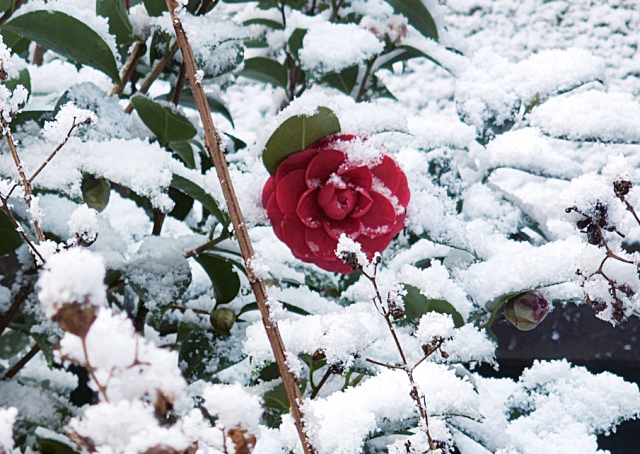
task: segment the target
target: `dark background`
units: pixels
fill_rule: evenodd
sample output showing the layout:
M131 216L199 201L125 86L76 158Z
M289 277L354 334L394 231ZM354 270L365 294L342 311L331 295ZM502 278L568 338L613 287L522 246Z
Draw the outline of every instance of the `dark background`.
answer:
M640 318L633 317L616 327L597 318L592 308L586 305L577 306L570 304L564 306L558 305L536 329L528 332L519 331L506 321L496 323L491 329L498 339L497 359L500 366L498 372L488 366L483 366L480 370L483 376L508 377L517 380L524 369L531 366L536 359L543 360L566 359L574 365L584 366L593 373L608 371L640 386L640 348L637 341L640 336ZM637 453L640 449L640 420L625 422L618 426L617 431L609 436L599 435L598 442L600 449L607 449L613 454Z

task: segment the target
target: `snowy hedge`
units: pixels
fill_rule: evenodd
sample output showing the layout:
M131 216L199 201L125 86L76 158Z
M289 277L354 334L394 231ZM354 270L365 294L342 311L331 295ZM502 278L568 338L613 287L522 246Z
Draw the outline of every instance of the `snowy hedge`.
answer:
M600 453L596 436L640 415L639 387L607 372L595 375L566 361L536 361L518 380L487 378L476 371L478 364L496 365L492 325L502 321L524 331L535 329L557 304L589 304L595 316L616 326L640 314L640 189L640 116L637 35L640 13L633 2L550 1L320 0L9 0L0 2L0 123L0 452L88 453L424 453L499 454Z

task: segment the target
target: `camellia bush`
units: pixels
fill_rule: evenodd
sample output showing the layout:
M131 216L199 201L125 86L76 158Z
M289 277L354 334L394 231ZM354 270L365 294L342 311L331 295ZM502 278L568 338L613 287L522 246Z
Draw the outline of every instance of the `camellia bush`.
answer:
M492 324L502 321L524 331L534 330L558 304L588 304L596 317L617 326L640 314L640 191L640 117L637 36L640 14L634 2L485 1L377 0L0 0L0 123L0 451L6 453L105 454L438 453L483 454L598 453L597 436L640 414L639 388L610 373L593 374L566 361L537 361L516 380L484 377L475 370L480 363L497 367Z

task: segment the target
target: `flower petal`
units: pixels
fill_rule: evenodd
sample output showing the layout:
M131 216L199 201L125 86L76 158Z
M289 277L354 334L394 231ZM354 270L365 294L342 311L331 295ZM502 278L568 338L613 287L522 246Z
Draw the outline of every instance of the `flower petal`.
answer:
M341 151L333 149L321 149L318 153L309 163L306 169L306 181L309 188L325 184L331 174L336 173L341 165L346 161L346 155Z
M410 191L408 187L407 177L404 172L400 171L399 174L400 179L397 191L394 194L398 200L398 203L405 208L406 208L409 202L410 198Z
M308 230L304 224L294 215L293 216L289 215L284 217L282 224L282 233L283 237L282 241L288 246L296 257L302 260L308 261L314 257L305 240L305 232Z
M362 235L358 239L358 241L361 245L362 251L366 254L368 259L371 260L376 252L381 252L385 250L395 235L389 234L388 234L374 238L369 238Z
M267 215L273 226L274 232L279 239L282 240L282 228L281 224L284 216L280 210L276 199L276 195L272 194L267 203L266 207L267 211Z
M335 255L335 251L337 248L338 241L327 234L324 228L315 229L305 229L305 238L307 246L316 257L326 260L332 260Z
M321 209L318 205L317 201L319 189L317 188L310 188L301 196L296 209L296 213L303 224L310 228L317 228L321 226L321 221L324 216Z
M383 158L381 163L371 169L371 174L382 182L382 183L392 194L396 192L400 179L399 174L402 173L395 161L390 156L386 155Z
M353 272L352 268L341 260L337 258L334 260L326 260L316 259L312 262L322 269L332 272L344 274L349 274Z
M357 200L354 208L351 214L351 217L356 218L360 218L368 212L371 207L373 200L367 191L358 188L357 193Z
M370 190L372 182L372 177L371 170L365 166L361 166L357 167L353 166L341 171L337 172L346 183L351 185L356 188L361 188L365 190Z
M361 233L367 237L374 238L389 234L396 221L396 213L393 204L387 198L380 194L373 191L369 193L373 201L371 206L367 213L360 218L362 224Z
M295 213L299 200L307 189L304 177L306 171L299 169L291 172L283 177L281 181L277 183L276 194L278 204L283 214L288 215Z
M283 178L294 170L305 169L311 160L317 153L317 148L313 148L313 145L303 151L297 152L290 155L283 161L279 165L275 174L276 182L279 183Z
M272 175L266 182L262 192L262 204L265 209L271 196L275 191L276 187L276 181L275 179Z
M345 234L350 238L354 240L360 235L361 225L360 221L351 217L348 217L342 220L337 220L329 219L322 222L323 227L328 235L337 240L343 232Z

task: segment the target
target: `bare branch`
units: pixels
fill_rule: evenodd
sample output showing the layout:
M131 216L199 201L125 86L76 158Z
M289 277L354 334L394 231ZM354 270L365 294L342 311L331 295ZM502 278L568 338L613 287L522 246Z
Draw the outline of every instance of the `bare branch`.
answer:
M145 48L143 41L136 41L132 46L131 52L127 61L120 72L121 85L115 84L109 96L117 95L120 96L122 93L127 83L135 71L138 62L144 54Z
M285 348L277 325L271 316L270 310L267 302L268 298L265 286L261 279L256 276L248 264L255 255L242 212L239 205L229 172L224 154L219 145L216 130L212 120L205 92L196 75L198 68L191 48L179 18L175 14L179 4L174 0L165 0L171 15L177 38L180 47L196 105L202 122L205 135L205 145L210 155L220 182L228 209L245 263L250 284L253 290L267 335L276 360L291 407L291 413L297 429L305 454L316 454L315 450L307 436L304 426L303 414L300 406L302 399L301 392L297 380L287 366Z
M33 195L29 181L27 178L23 168L8 124L4 118L0 115L0 119L3 129L3 133L5 136L11 153L23 184L25 193L25 201L30 208ZM46 240L38 221L34 217L33 221L37 236L40 242Z

